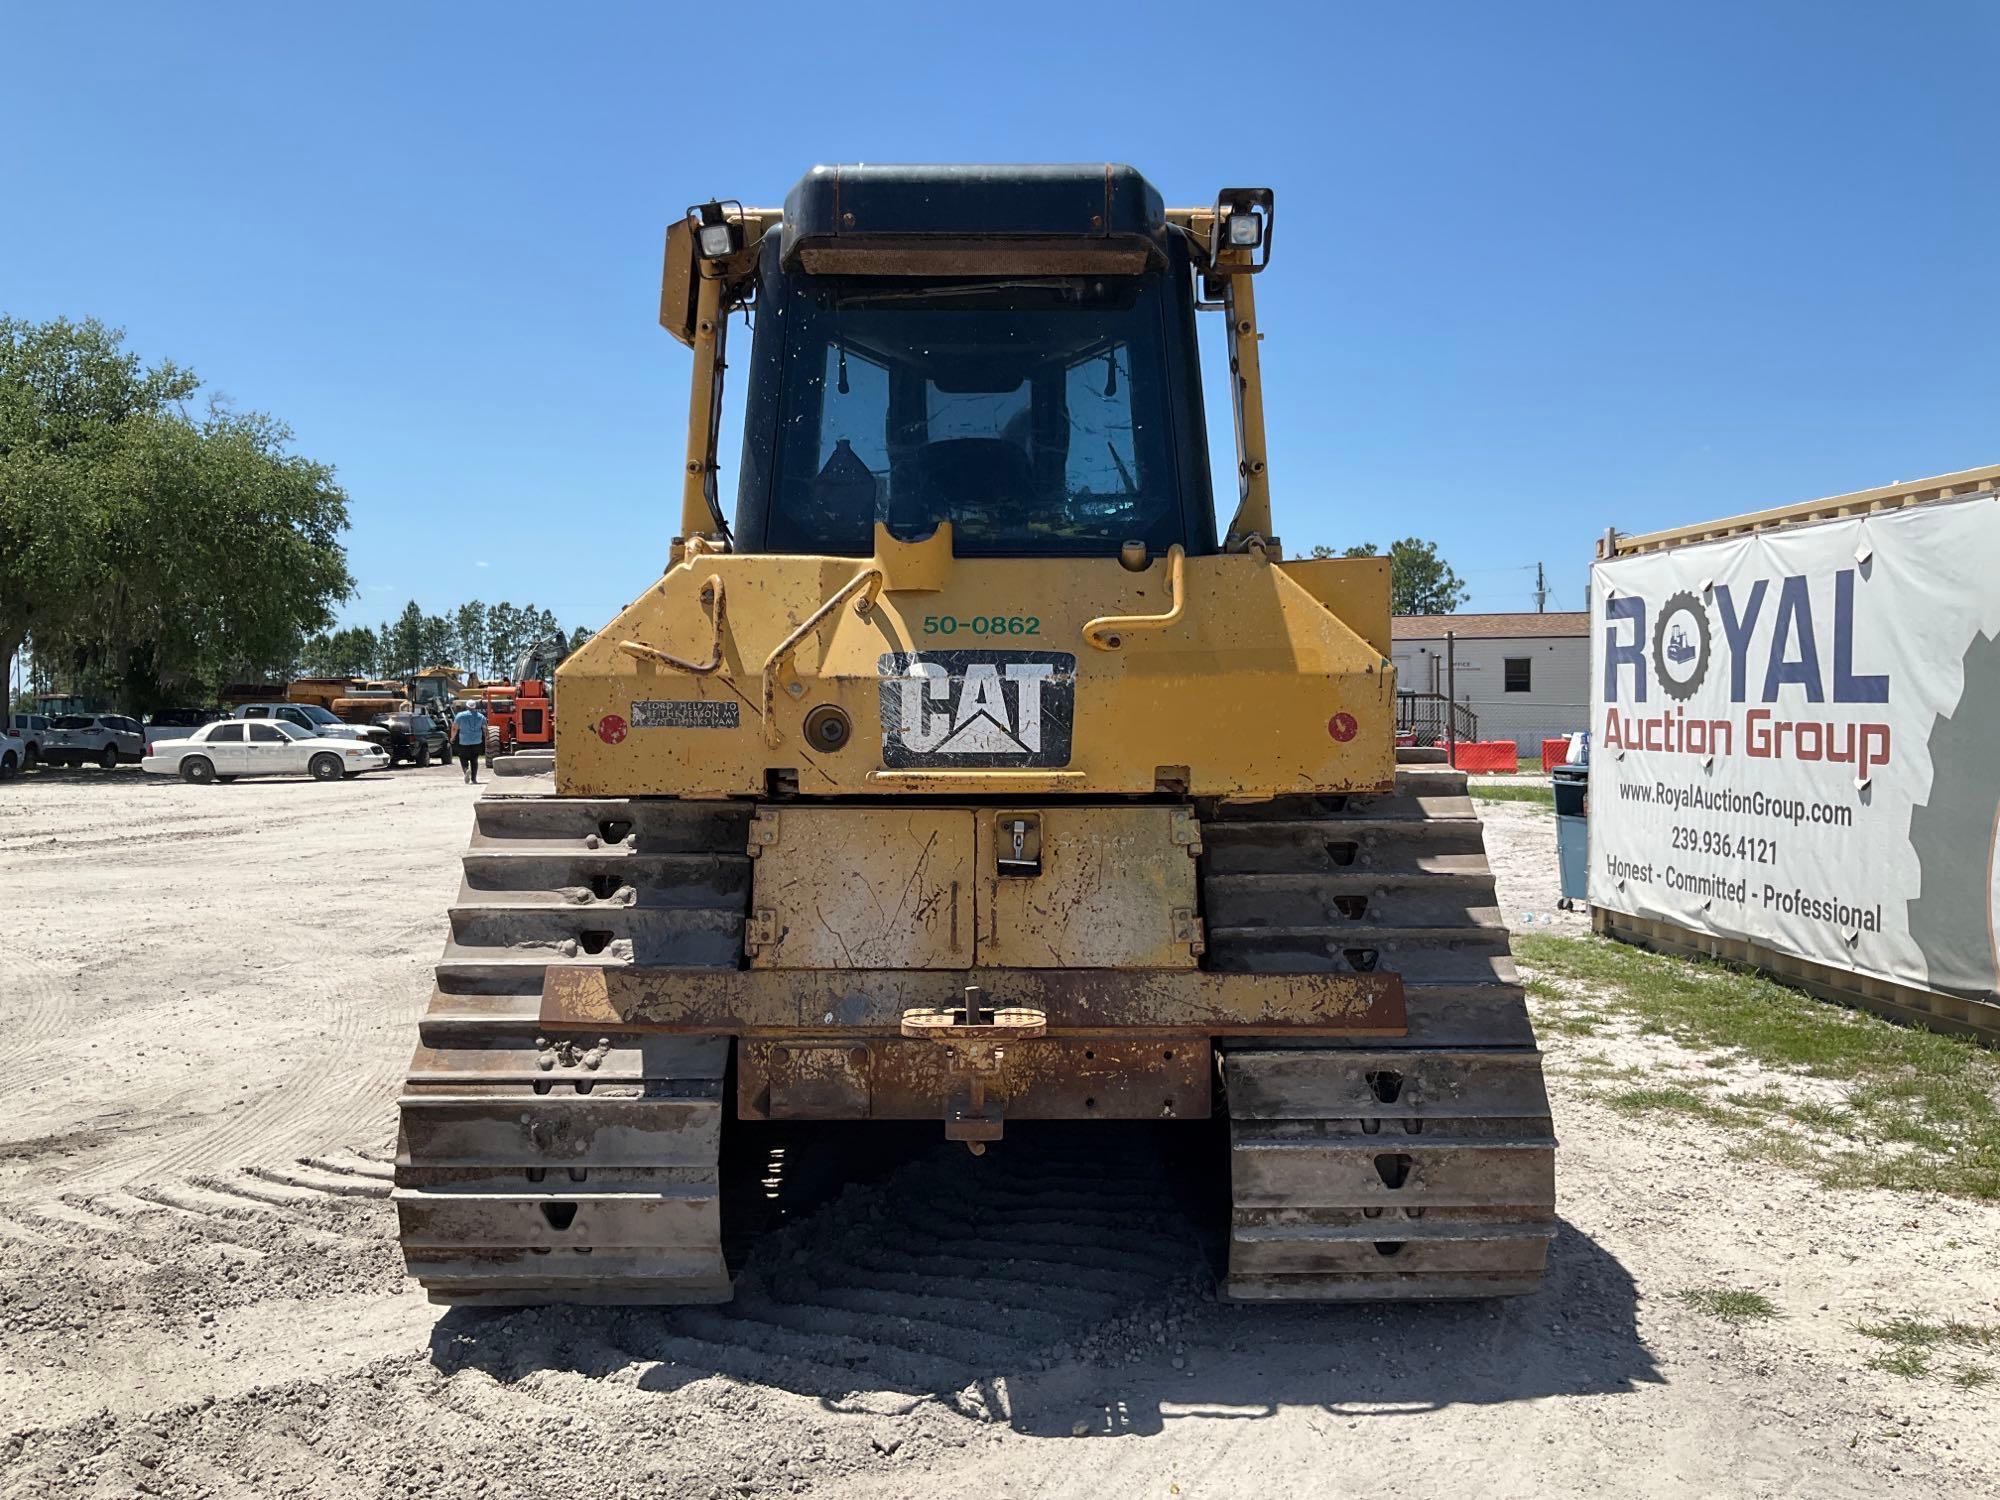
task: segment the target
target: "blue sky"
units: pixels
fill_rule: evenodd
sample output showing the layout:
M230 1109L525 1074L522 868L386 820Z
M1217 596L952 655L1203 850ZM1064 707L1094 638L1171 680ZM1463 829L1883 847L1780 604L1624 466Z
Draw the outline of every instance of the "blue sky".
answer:
M1982 3L1334 6L1077 4L853 6L4 6L9 61L0 110L0 308L20 316L93 315L126 328L134 349L191 364L217 391L290 422L302 451L336 464L352 499L353 620L478 596L548 605L568 624L597 625L657 576L676 525L688 358L655 323L661 232L690 203L715 194L769 204L814 160L1129 160L1181 203L1208 202L1221 184L1271 184L1279 195L1275 261L1260 285L1274 492L1286 545L1429 535L1474 586L1469 608L1532 608L1533 564L1546 562L1559 606L1578 607L1592 539L2000 460L2000 122L1986 78L2000 56L2000 7ZM1210 411L1217 453L1227 453L1227 403L1211 361Z

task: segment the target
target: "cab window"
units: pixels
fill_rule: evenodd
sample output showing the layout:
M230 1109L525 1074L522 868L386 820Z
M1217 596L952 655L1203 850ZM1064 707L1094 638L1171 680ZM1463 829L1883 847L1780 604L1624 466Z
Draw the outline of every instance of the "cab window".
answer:
M1134 539L1157 551L1192 537L1175 428L1177 399L1167 376L1171 360L1160 276L925 282L888 278L803 278L790 294L777 397L778 438L764 543L774 551L867 556L878 522L901 540L918 540L949 521L960 555L1107 555Z

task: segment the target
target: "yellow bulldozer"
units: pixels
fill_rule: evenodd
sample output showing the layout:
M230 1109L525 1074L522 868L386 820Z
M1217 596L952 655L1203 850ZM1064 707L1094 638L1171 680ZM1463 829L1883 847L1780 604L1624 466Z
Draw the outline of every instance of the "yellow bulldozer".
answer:
M973 1153L1000 1151L1017 1121L1142 1121L1216 1141L1213 1193L1227 1199L1219 1294L1237 1300L1469 1298L1534 1290L1553 1234L1554 1144L1541 1068L1465 779L1434 750L1397 751L1386 560L1285 558L1272 524L1254 291L1274 245L1273 193L1227 188L1209 206L1177 210L1125 165L813 168L776 210L703 202L668 229L660 321L694 356L681 522L664 576L561 666L550 774L498 778L482 801L402 1106L395 1194L408 1268L441 1303L716 1302L732 1296L727 1171L732 1133L771 1126L932 1120ZM1237 449L1234 510L1217 528L1197 348L1197 315L1221 315ZM718 488L726 331L746 308L754 317L734 518Z

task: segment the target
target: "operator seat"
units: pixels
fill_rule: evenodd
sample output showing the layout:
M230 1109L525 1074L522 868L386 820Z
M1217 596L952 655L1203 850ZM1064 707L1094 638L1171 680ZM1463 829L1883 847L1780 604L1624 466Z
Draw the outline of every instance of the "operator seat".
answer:
M1035 490L1029 457L1014 443L995 437L968 437L933 441L917 452L914 465L916 484L898 490L892 498L889 522L893 533L908 540L929 533L940 520L954 519L964 510L1027 501Z

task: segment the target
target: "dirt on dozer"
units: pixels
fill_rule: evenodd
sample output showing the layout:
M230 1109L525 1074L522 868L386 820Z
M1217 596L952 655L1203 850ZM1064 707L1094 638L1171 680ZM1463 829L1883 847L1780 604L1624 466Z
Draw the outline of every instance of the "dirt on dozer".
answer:
M1579 1053L1625 1062L1619 1041L1543 1033L1562 1155L1561 1222L1542 1292L1510 1301L1390 1306L1231 1306L1214 1300L1214 1225L1189 1188L1206 1138L1142 1128L1018 1128L982 1160L922 1127L861 1140L833 1129L749 1140L733 1170L763 1187L762 1224L728 1303L712 1307L440 1310L405 1275L388 1198L396 1099L478 791L435 768L356 780L192 787L127 771L37 772L0 788L0 1052L8 1082L0 1139L0 1492L8 1496L1075 1495L1537 1494L1833 1496L1996 1493L2000 1474L1991 1392L1874 1368L1855 1324L1888 1311L1991 1305L2000 1209L1904 1193L1828 1191L1802 1172L1743 1160L1698 1121L1616 1114L1575 1076ZM1574 930L1554 908L1552 824L1541 808L1483 806L1507 919L1520 931ZM1749 1325L1719 1321L1680 1294L1714 1286L1759 1289L1778 1315Z

